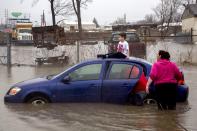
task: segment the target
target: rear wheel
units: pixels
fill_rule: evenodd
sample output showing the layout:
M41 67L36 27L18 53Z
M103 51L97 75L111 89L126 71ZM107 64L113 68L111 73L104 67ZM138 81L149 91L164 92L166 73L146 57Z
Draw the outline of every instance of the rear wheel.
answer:
M33 105L43 105L49 103L49 100L47 98L40 96L37 96L33 97L26 102Z
M157 101L154 99L146 98L148 99L144 99L143 103L149 105L153 105L157 104Z

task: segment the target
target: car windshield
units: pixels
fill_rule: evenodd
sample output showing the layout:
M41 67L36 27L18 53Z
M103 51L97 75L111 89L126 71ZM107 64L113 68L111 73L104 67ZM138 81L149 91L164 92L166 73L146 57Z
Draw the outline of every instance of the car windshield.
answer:
M71 70L71 69L76 67L77 65L73 66L69 68L66 68L66 70L62 72L57 74L50 77L50 80L55 79L61 76L67 72L67 71Z
M49 80L53 79L54 76L56 76L56 74L52 74L54 75L49 75L45 78Z
M29 29L21 29L20 28L19 33L31 33L31 30Z

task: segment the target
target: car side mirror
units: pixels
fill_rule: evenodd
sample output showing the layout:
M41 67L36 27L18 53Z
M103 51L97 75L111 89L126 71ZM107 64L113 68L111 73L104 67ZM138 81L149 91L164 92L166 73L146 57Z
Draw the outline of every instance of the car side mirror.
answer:
M71 80L70 76L67 76L63 78L62 82L66 84L70 82Z

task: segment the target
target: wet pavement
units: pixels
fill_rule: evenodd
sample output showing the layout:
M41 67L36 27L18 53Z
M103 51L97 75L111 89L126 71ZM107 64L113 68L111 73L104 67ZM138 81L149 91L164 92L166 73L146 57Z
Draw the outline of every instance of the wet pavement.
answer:
M51 104L39 107L23 104L11 104L5 105L3 101L3 97L9 88L11 84L40 76L44 76L50 74L55 74L64 70L65 70L65 67L13 67L9 69L5 66L0 66L0 116L0 131L24 131L22 130L31 131L137 131L141 130L148 131L193 131L197 130L197 119L196 115L197 109L197 66L187 66L183 67L187 84L190 86L190 94L189 98L188 103L184 103L178 104L177 111L170 111L164 112L158 111L156 106L148 106L138 107L127 105L117 105L100 103L96 104L86 103L78 103L56 104Z

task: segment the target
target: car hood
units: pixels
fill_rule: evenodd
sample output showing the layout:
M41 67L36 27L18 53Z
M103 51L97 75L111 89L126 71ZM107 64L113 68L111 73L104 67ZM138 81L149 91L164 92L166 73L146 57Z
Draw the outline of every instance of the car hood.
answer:
M19 87L24 88L29 86L33 86L37 87L43 85L41 84L45 84L46 87L48 85L50 80L46 79L46 77L44 78L45 77L41 78L37 78L29 80L28 80L21 82L20 82L12 86L15 87Z

